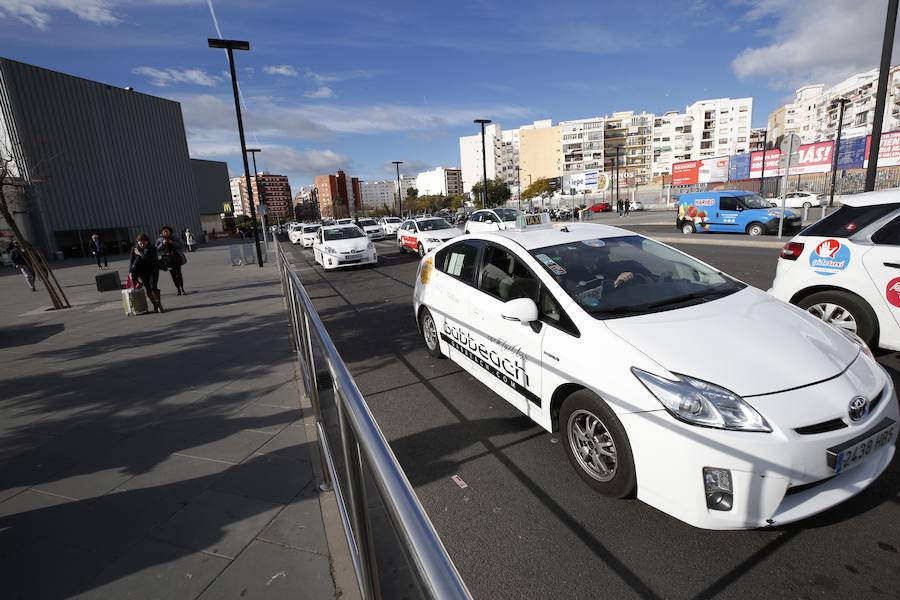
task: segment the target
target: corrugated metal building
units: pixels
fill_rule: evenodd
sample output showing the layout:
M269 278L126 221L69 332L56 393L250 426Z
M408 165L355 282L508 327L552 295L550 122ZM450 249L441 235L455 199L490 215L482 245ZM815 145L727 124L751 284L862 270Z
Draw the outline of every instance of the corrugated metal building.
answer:
M0 57L0 145L12 151L19 177L31 182L28 189L28 234L45 252L64 251L66 255L82 255L92 233L99 233L110 249L117 244L124 250L141 231L153 237L162 225L169 224L178 232L187 227L201 232L197 193L188 150L180 103L92 81Z
M228 168L225 162L196 159L191 159L202 229L209 234L221 234L223 230L221 217L225 210L225 204L231 204L232 200Z

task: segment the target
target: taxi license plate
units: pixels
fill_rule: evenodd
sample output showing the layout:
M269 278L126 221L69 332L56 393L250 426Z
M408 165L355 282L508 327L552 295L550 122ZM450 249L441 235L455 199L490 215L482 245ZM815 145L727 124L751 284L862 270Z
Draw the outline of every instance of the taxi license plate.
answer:
M871 455L891 442L894 438L896 427L895 421L886 417L873 429L838 446L827 449L827 462L829 467L833 468L835 473L840 473L857 466L863 462Z

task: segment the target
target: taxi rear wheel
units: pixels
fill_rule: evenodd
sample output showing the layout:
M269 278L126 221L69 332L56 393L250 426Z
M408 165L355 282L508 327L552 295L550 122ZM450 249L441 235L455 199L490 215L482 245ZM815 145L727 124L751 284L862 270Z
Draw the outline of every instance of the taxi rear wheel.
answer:
M560 433L564 438L563 447L568 459L579 475L589 486L602 495L614 498L624 498L633 496L636 486L636 478L632 453L626 432L618 418L604 401L588 390L580 390L567 398L561 407L559 419Z
M868 345L873 348L877 343L877 318L871 308L864 300L846 292L836 291L826 291L810 295L798 302L799 306L811 314L832 325L851 331L857 335Z
M441 358L445 355L441 353L436 325L433 316L427 308L423 308L420 315L420 329L427 349L430 355L435 358Z

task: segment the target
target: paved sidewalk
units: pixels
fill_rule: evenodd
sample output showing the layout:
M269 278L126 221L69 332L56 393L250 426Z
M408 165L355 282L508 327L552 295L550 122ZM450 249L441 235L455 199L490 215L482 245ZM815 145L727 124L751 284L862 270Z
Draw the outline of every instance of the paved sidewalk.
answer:
M203 247L189 256L184 271L187 296L177 298L168 273L160 273L165 314L124 317L120 292L97 293L93 282L97 267L78 260L53 264L74 308L62 311L44 311L50 300L42 289L32 294L19 274L6 266L0 270L0 538L0 597L7 599L106 598L212 599L225 598L334 598L336 594L311 458L313 454L303 425L288 326L275 267L231 267L227 245ZM125 278L126 263L120 259L110 263Z

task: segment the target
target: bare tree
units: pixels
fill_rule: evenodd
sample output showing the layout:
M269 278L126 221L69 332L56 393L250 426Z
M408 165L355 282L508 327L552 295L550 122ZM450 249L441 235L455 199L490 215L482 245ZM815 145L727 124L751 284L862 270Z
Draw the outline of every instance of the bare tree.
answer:
M13 176L13 172L11 167L13 160L11 153L0 147L0 214L13 232L14 237L19 243L26 261L43 284L55 309L70 308L69 303L62 287L57 280L44 257L24 236L13 218L9 205L11 190L17 191L24 198L28 182Z

